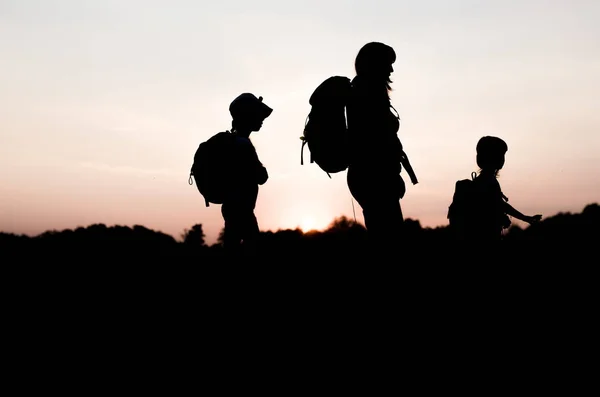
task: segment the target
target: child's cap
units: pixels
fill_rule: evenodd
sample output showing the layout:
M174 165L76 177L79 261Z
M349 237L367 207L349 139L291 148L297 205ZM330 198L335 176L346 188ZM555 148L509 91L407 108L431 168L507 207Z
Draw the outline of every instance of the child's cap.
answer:
M257 116L262 119L265 119L272 113L273 109L263 103L263 97L257 97L250 93L242 93L230 103L229 110L233 119L237 119Z

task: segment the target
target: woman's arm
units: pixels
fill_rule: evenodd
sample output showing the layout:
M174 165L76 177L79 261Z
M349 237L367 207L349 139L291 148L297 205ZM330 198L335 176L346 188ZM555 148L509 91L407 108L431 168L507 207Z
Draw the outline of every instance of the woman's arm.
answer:
M402 149L401 151L401 160L400 160L402 165L407 172L410 178L413 185L415 185L419 182L410 163L406 154Z

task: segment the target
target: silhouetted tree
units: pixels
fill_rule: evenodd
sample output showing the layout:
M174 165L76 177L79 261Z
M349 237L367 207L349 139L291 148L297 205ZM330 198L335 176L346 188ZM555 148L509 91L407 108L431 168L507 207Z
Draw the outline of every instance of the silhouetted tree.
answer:
M334 231L335 230L347 230L356 227L364 228L364 226L356 221L349 218L345 216L341 216L334 219L328 226L326 230Z
M182 235L183 243L187 245L200 246L205 246L205 235L202 224L196 224L190 229L186 229Z
M0 232L0 260L22 263L32 259L40 263L50 264L65 260L72 260L81 265L93 264L98 258L105 263L122 260L151 262L157 258L182 259L194 264L223 263L223 229L215 245L207 246L202 225L196 224L182 234L182 242L178 243L172 236L137 225L131 227L94 224L87 227L80 227L60 231L50 230L33 237ZM600 204L589 204L579 213L562 212L524 228L514 225L508 231L502 242L503 251L494 256L493 261L519 261L523 263L551 263L574 264L595 262L597 253L597 242L600 238ZM298 228L260 232L260 242L257 260L270 259L283 266L300 261L331 263L351 263L359 255L366 253L367 233L363 225L349 218L343 216L334 219L326 230L305 232ZM405 219L407 238L412 244L398 246L400 250L393 253L391 261L397 261L399 255L417 250L420 263L446 261L455 256L477 258L478 245L468 243L462 246L453 246L448 226L432 228L422 228L418 220ZM480 264L494 266L491 262L484 262Z
M225 230L226 229L222 228L219 234L217 239L217 243L219 246L223 246L224 244L225 234Z

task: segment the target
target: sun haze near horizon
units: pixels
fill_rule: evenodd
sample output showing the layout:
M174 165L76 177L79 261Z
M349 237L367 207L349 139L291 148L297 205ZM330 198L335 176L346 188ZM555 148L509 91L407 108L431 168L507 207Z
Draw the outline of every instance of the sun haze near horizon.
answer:
M0 231L31 234L97 224L140 225L176 236L195 224L203 224L207 243L215 242L223 225L219 205L206 207L195 186L188 185L189 167L198 144L216 132L230 128L229 103L241 92L254 92L275 110L252 140L271 177L259 192L256 213L261 230L326 228L337 216L363 221L361 211L348 192L344 173L334 174L331 179L304 155L305 163L300 165L301 134L309 110L308 97L320 82L332 75L354 76L353 61L362 44L381 40L396 50L391 98L402 119L399 134L421 183L409 185L402 206L405 217L419 220L423 227L447 225L446 214L456 180L466 178L475 170L475 144L482 135L500 135L510 146L499 180L511 203L523 212L550 216L562 211L577 212L600 198L600 95L600 2L580 0L441 1L375 1L359 3L333 0L296 2L236 0L206 4L189 0L153 1L7 0L0 2L0 188Z

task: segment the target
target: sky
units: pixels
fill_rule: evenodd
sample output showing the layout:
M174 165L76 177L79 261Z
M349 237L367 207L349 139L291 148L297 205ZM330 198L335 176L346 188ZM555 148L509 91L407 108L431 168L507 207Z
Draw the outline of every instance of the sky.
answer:
M354 76L354 57L365 43L378 40L396 49L391 98L402 119L399 135L420 182L413 186L406 175L407 193L401 203L405 217L419 220L423 227L444 226L455 183L476 171L475 146L480 136L493 135L503 138L510 148L499 181L511 204L527 215L580 211L588 204L600 201L600 1L594 0L381 0L359 1L319 0L288 1L246 0L0 0L0 231L30 235L99 223L128 226L141 225L179 238L185 230L202 223L207 243L214 244L223 226L219 205L206 206L195 185L188 185L189 171L197 145L215 133L230 128L229 103L242 91L261 96L275 111L251 138L271 178L260 189L256 212L261 231L291 228L323 229L336 217L345 216L363 223L361 210L348 191L345 171L329 177L314 164L300 164L301 135L310 106L307 99L318 84L331 75Z

